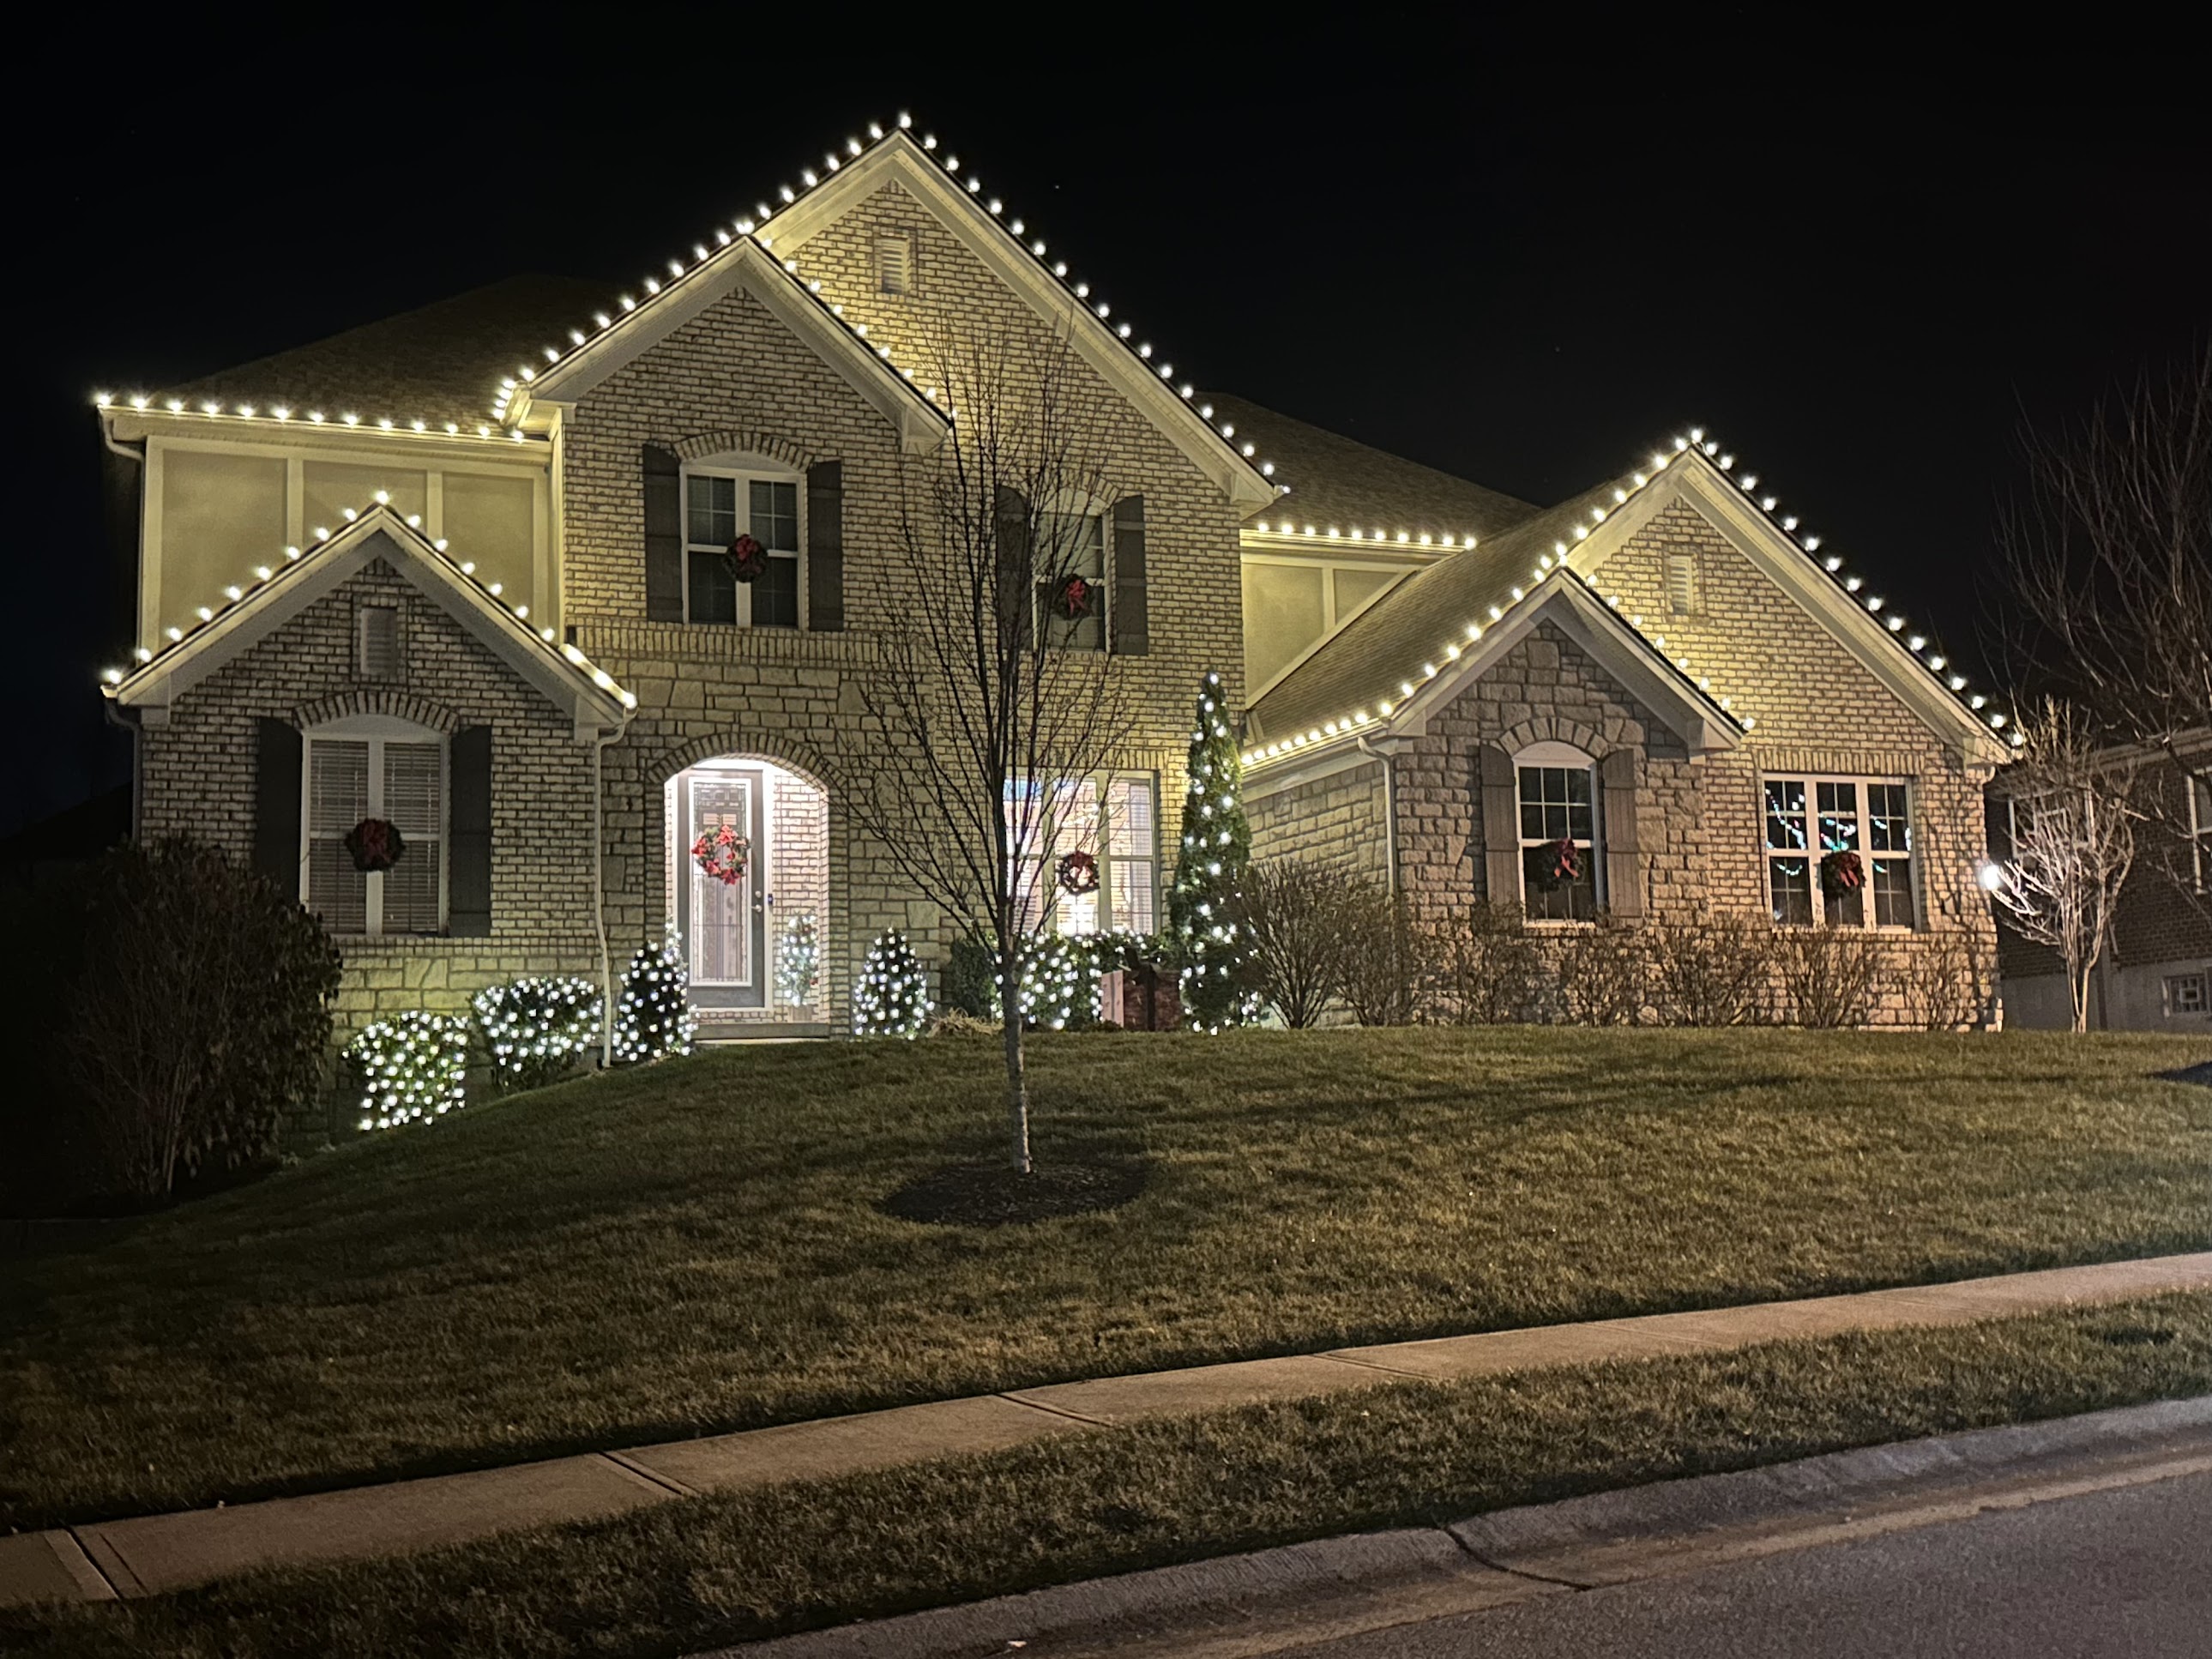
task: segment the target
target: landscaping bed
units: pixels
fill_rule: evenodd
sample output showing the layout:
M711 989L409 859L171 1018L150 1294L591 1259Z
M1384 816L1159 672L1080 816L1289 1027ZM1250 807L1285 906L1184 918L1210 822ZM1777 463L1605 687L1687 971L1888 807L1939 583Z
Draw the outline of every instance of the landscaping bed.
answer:
M2204 1042L2136 1037L1502 1028L1039 1038L1031 1049L1040 1162L1132 1171L1125 1204L983 1227L905 1218L885 1206L903 1188L995 1150L1000 1054L989 1037L727 1050L528 1093L353 1143L240 1189L124 1224L106 1242L0 1265L0 1524L33 1526L488 1464L1091 1376L1435 1334L1760 1300L2205 1248L2212 1235L2212 1091L2160 1075L2208 1059Z

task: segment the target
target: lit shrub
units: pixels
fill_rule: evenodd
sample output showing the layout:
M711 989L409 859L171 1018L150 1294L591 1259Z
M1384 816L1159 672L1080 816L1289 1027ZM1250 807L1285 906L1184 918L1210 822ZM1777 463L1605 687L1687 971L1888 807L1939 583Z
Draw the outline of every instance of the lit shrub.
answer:
M787 1006L810 1007L814 1005L819 977L820 953L818 931L815 916L810 913L793 916L784 924L778 939L775 967L775 981L779 999Z
M616 1010L612 1039L615 1059L621 1064L646 1063L691 1052L696 1031L696 1016L688 1000L688 973L681 951L672 939L657 947L641 947L632 957L625 973Z
M932 1009L926 973L902 933L892 929L877 936L866 956L854 994L854 1028L855 1036L914 1038L924 1029Z
M361 1086L361 1129L389 1129L410 1122L429 1121L465 1104L471 1029L467 1018L410 1010L392 1019L376 1021L358 1034L344 1050Z
M1099 951L1091 939L1047 933L1032 938L1023 950L1018 994L1020 1011L1025 1025L1055 1030L1081 1029L1097 1023L1099 1003Z
M569 1072L598 1040L603 1002L597 987L586 979L573 977L527 977L479 991L472 1000L477 1027L490 1064L495 1085L503 1091L532 1089L547 1085Z

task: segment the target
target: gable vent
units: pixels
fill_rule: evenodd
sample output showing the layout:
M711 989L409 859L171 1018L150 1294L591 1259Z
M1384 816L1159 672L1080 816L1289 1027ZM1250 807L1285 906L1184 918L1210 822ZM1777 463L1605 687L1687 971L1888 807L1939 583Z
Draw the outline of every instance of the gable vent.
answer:
M1693 555L1675 554L1668 556L1665 572L1666 594L1670 613L1680 615L1695 614L1699 609L1698 575L1697 562Z
M392 605L363 605L357 613L357 672L362 678L389 681L401 678L399 610Z
M874 249L877 287L879 293L902 296L913 292L912 238L903 234L880 235L875 240Z

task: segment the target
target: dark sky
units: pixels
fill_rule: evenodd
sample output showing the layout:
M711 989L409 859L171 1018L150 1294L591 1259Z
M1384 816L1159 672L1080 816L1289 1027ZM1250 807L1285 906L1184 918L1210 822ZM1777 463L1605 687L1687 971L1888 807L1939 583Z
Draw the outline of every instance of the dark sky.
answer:
M941 57L932 42L976 28L957 10L908 46L763 37L738 8L510 13L497 44L474 45L465 12L422 24L358 12L326 38L297 21L164 38L112 18L45 61L63 123L27 100L13 102L17 269L38 290L18 318L13 622L27 717L10 720L1 831L123 778L128 749L102 726L95 672L111 659L92 391L150 387L270 352L523 270L631 281L866 124L907 108L1197 380L1546 504L1619 471L1670 434L1702 422L1921 626L1971 657L2019 419L2077 417L2106 385L2185 355L2212 327L2212 150L2182 42L2101 70L2076 29L2077 60L2030 72L1984 61L1796 59L1741 12L1676 13L1641 39L1572 13L1557 33L1503 31L1486 20L1414 39L1312 38L1259 31L1217 38L1100 9L1065 38Z

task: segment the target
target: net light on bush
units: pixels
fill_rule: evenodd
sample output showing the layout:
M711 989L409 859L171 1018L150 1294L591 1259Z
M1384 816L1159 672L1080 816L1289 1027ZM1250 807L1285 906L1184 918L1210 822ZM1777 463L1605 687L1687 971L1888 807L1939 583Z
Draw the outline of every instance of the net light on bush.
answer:
M688 974L682 951L672 938L658 945L641 947L631 957L617 1000L613 1032L613 1050L617 1064L639 1064L690 1053L696 1038L697 1018L688 1000Z
M345 1054L356 1068L362 1085L360 1129L386 1129L415 1121L427 1121L465 1105L471 1025L467 1017L411 1010L367 1027L348 1046Z
M526 977L479 991L471 1000L477 1024L491 1064L495 1083L502 1091L533 1088L550 1083L570 1069L595 1041L604 1006L597 987L587 979L571 977Z

